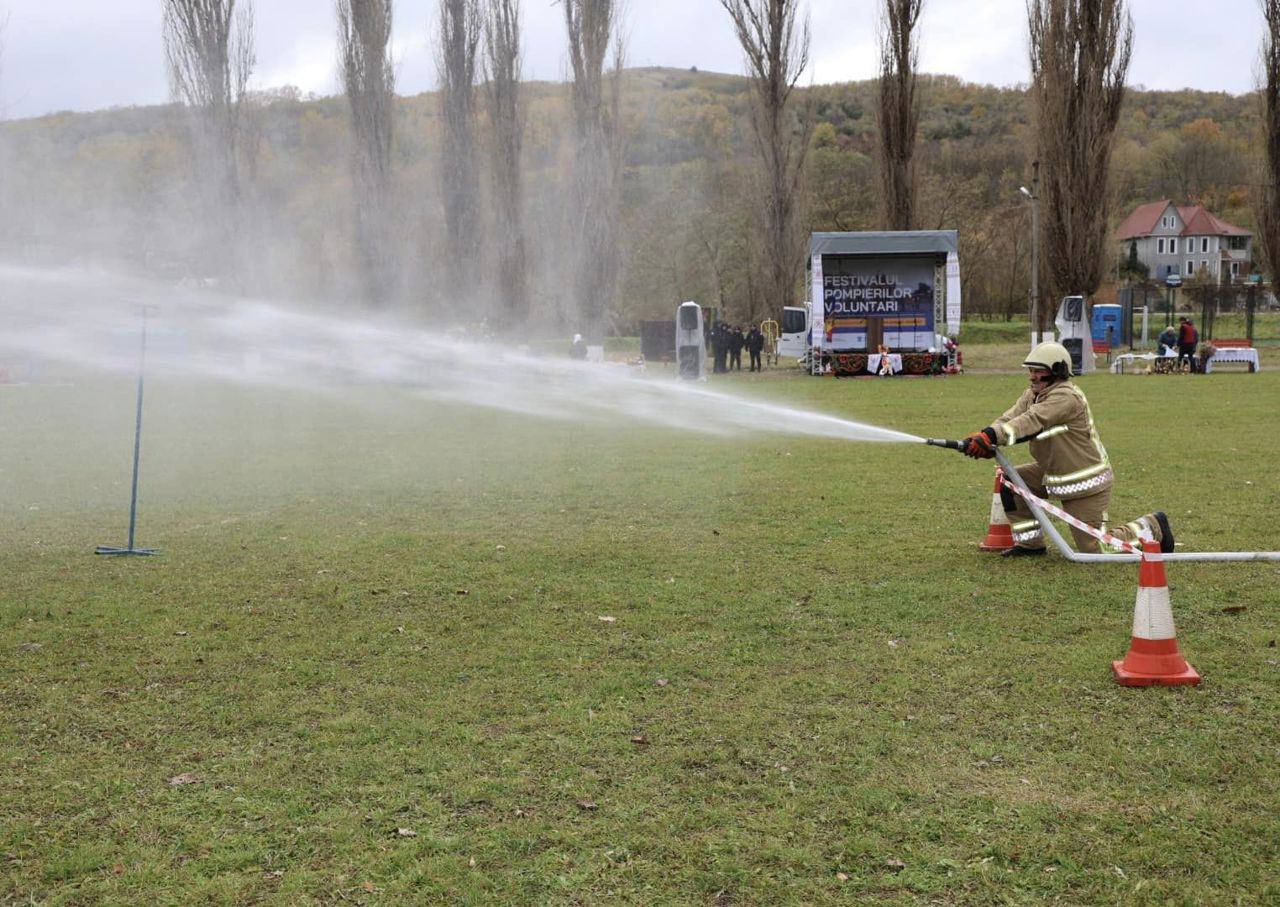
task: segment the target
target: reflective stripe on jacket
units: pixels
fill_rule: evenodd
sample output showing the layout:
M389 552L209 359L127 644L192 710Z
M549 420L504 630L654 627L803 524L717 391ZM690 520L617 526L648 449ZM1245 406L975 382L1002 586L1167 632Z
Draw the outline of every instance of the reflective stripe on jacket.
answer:
M1088 402L1082 391L1070 381L1056 381L1038 395L1029 387L1019 398L993 425L999 445L1011 445L1031 435L1038 436L1030 442L1030 453L1043 470L1043 483L1048 494L1063 499L1084 497L1112 487L1113 475L1107 454L1095 427Z

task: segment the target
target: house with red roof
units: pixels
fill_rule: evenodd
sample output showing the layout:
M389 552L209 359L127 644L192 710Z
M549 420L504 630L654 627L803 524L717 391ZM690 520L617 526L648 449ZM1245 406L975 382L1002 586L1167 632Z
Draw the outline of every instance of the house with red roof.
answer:
M1115 233L1122 259L1127 259L1131 247L1136 245L1137 259L1147 266L1150 277L1161 282L1170 277L1186 280L1203 273L1215 284L1241 283L1249 273L1252 260L1252 233L1218 218L1201 206L1176 206L1169 199L1138 206L1121 224Z

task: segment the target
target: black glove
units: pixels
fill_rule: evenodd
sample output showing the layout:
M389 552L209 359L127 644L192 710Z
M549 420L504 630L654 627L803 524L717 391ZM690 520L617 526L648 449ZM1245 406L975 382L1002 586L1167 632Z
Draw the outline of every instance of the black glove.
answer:
M965 438L964 454L974 459L989 459L995 456L995 431L989 427L971 434Z

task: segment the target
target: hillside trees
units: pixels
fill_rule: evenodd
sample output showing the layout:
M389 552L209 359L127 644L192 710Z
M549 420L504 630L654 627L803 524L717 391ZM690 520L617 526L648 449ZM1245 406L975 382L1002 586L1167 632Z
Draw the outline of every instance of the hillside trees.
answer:
M883 226L890 230L911 230L916 228L916 201L917 191L915 161L916 137L919 119L919 101L916 82L919 48L915 33L924 0L885 0L882 12L880 43L880 74L878 84L878 140L877 144Z
M641 317L670 317L670 306L689 297L737 314L745 311L751 263L760 259L761 196L748 81L739 76L646 68L625 71L621 113L627 145L616 237L623 250L613 330ZM0 143L7 155L0 178L5 217L0 219L0 256L36 263L87 261L173 277L193 274L184 258L188 210L200 204L187 178L191 159L186 108L164 105L0 122ZM1028 207L1016 192L1026 180L1026 150L1032 143L1027 90L970 85L950 77L921 75L921 121L917 149L919 226L959 229L966 318L1025 315L1029 257ZM253 213L264 220L255 249L264 289L307 304L347 305L355 266L350 181L350 108L346 97L307 98L285 91L246 102L258 129ZM1226 200L1218 215L1257 232L1253 205L1264 178L1246 168L1261 154L1259 94L1127 91L1113 164L1113 224L1140 203L1178 195L1171 181L1190 123L1210 117L1219 129L1224 156L1203 169L1204 198ZM522 184L530 310L540 316L566 299L573 259L559 251L569 187L562 172L574 132L569 95L561 84L526 82L520 85ZM878 226L875 155L875 80L797 88L819 121L811 141L804 230L860 230ZM442 128L438 93L395 98L394 199L396 233L429 254L400 260L407 284L441 284L436 256L446 246L437 177ZM530 319L527 335L566 328Z
M388 305L392 282L397 272L393 250L396 241L391 229L391 176L392 106L394 98L394 74L389 48L392 25L392 0L337 0L337 10L342 81L349 108L351 136L351 159L356 251L366 304L376 308Z
M1054 296L1096 292L1110 258L1109 177L1114 138L1124 95L1124 83L1132 47L1132 25L1123 0L1030 0L1028 6L1036 157L1042 164L1040 189L1042 269ZM1033 300L1041 319L1033 330L1042 329L1046 307Z
M487 0L483 20L484 42L485 96L490 128L489 162L493 188L495 220L493 233L497 262L497 292L499 309L505 322L511 330L519 332L528 316L529 308L521 153L524 127L520 98L521 52L519 0Z
M761 170L758 229L751 265L752 277L744 318L753 322L777 313L781 306L794 301L802 271L805 246L805 178L812 120L803 116L796 122L793 102L796 85L809 60L810 34L807 16L799 17L799 0L719 0L730 17L746 60L751 87L750 118Z
M446 286L451 299L475 298L481 242L480 197L475 108L475 86L481 28L480 0L441 0L439 8L439 55L440 97L443 125L440 174L446 233Z
M247 82L255 63L251 0L242 0L237 11L236 0L164 0L163 39L171 95L191 111L192 172L203 205L208 233L203 237L204 265L214 273L237 282L243 282L244 211L238 157L245 127L242 111Z
M615 0L563 0L572 75L570 102L573 131L573 156L570 198L570 240L573 245L573 256L575 313L589 349L602 346L606 317L613 314L619 273L618 211L622 152L619 118L622 41L617 32L618 12ZM605 62L613 49L613 77L605 79Z
M1256 206L1259 236L1259 249L1274 282L1280 272L1280 0L1261 0L1265 25L1262 43L1262 82L1261 86L1263 157L1263 166Z

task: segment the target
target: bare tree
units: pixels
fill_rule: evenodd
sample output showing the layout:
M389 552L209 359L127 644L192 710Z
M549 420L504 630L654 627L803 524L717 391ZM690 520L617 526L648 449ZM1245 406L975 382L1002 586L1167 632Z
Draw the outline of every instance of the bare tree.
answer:
M914 37L924 0L884 0L880 39L880 74L878 86L878 161L881 178L882 215L885 226L891 230L910 230L915 228L918 191L915 158L916 139L919 116L919 99L916 92L919 49Z
M236 0L164 0L163 35L168 76L172 97L191 109L195 178L206 209L206 220L215 234L206 239L213 266L225 275L239 263L237 251L244 240L238 150L243 134L242 108L248 79L255 63L251 0L244 0L237 11Z
M1132 47L1132 24L1123 0L1028 0L1033 101L1037 157L1041 163L1041 269L1048 285L1056 295L1075 294L1092 295L1097 289L1110 258L1108 181L1115 134L1124 93L1124 84ZM1036 306L1042 314L1048 307Z
M572 70L571 101L574 125L573 183L571 197L572 236L576 251L574 293L577 312L588 346L602 345L606 316L613 312L618 278L618 216L621 143L618 120L622 43L617 34L617 10L615 0L563 0ZM613 79L605 80L605 62L613 48Z
M446 273L448 290L455 298L474 291L481 234L479 212L479 174L476 156L475 87L478 48L481 31L479 0L440 0L440 40L438 61L444 129L441 163L441 175L447 235Z
M1261 87L1263 143L1264 148L1263 175L1256 205L1259 230L1259 250L1271 276L1273 287L1280 270L1280 0L1261 0L1265 26L1262 48L1262 83Z
M392 250L390 160L393 127L394 73L389 48L393 17L392 0L336 0L342 79L350 110L352 141L352 161L357 253L367 303L375 308L387 305L396 269Z
M790 102L796 85L809 60L810 33L807 16L797 22L800 0L719 0L732 21L745 56L752 88L751 121L762 168L762 216L757 241L762 259L754 266L753 289L745 316L754 322L793 300L802 270L804 254L803 211L807 155L812 124L810 117L793 118Z
M528 293L524 228L521 159L523 127L519 93L521 64L520 27L520 0L488 0L484 18L486 87L485 95L491 128L490 167L493 181L496 228L493 232L498 264L498 288L500 303L509 329L518 330L528 317Z

